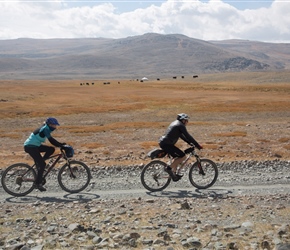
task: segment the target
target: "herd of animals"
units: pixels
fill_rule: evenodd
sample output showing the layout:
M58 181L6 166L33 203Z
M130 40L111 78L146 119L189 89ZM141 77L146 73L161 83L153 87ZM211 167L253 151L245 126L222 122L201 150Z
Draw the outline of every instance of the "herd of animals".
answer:
M85 83L80 83L81 86L88 85L94 85L94 82L91 83L87 82ZM111 83L109 82L103 82L104 85L108 85ZM193 78L198 78L198 75L193 75ZM173 76L173 79L177 79L177 76ZM144 82L143 78L142 80L141 78L140 82ZM182 76L180 77L183 79L186 77ZM160 78L157 78L157 81L160 81ZM136 81L139 81L139 79L136 79ZM120 84L120 81L118 81L118 84ZM148 81L148 79L146 78L147 80L145 81Z

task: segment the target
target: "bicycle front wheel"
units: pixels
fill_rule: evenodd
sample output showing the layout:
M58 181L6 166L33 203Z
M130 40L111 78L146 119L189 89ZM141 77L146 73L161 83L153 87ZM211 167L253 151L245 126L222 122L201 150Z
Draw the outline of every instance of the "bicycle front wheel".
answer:
M91 173L89 168L85 163L78 161L71 160L69 165L67 164L66 164L60 168L58 175L58 182L61 188L65 191L71 193L77 193L82 191L89 185L91 178Z
M197 188L200 189L206 189L210 187L216 182L218 175L218 169L215 163L212 161L208 159L201 159L200 162L195 162L190 169L189 174L189 179L192 185Z
M167 187L170 183L171 179L169 175L164 169L167 165L163 162L158 160L154 160L149 163L145 166L144 167L141 173L141 182L144 187L148 190L153 192L160 191L161 191Z
M9 194L13 196L18 197L24 196L28 194L33 191L34 187L34 182L36 178L36 173L34 169L30 166L28 164L22 163L17 163L10 166L2 173L1 182L3 189Z

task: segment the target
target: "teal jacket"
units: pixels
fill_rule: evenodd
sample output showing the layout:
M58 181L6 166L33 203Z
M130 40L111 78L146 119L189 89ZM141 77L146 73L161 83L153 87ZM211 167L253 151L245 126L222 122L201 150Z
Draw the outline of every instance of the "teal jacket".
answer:
M57 147L61 147L63 144L54 139L51 135L51 134L54 130L54 128L50 127L46 124L43 125L43 126L35 130L24 143L24 146L31 147L38 147L48 139L50 142L52 144Z

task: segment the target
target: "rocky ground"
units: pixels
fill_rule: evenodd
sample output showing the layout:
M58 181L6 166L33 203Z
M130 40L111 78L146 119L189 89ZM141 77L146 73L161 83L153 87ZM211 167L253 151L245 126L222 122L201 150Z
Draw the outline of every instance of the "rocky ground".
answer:
M63 193L55 182L56 172L52 175L47 184L48 191L44 194L34 190L29 196L21 198L14 198L4 194L1 188L1 207L0 222L1 226L0 249L153 249L276 249L290 249L290 227L289 220L290 208L289 204L290 178L289 172L290 162L286 161L275 160L262 162L254 161L239 161L227 163L219 163L219 177L215 186L207 190L196 190L192 188L186 176L180 182L172 183L165 191L154 193L146 192L140 183L140 177L141 165L124 168L117 167L91 167L93 178L89 187L83 193L72 195Z
M38 201L31 203L14 205L2 204L1 227L1 249L149 249L290 249L280 247L290 241L288 194L274 194L265 196L246 195L238 196L186 198L130 199L93 200L68 202L48 202Z

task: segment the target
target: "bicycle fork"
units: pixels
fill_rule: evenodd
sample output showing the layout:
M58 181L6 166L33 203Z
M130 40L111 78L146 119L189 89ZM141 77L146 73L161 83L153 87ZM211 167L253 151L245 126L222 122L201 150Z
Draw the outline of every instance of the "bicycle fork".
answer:
M67 163L69 171L70 177L75 179L76 177L76 175L74 173L72 168L71 167L69 160L67 160Z
M202 167L200 158L198 158L200 157L195 155L197 162L197 163L199 170L199 174L203 175L204 177L205 173Z

